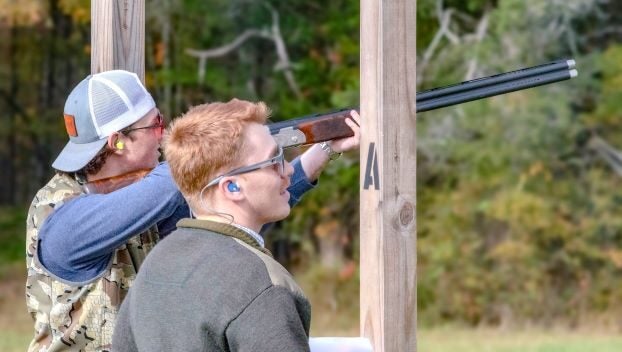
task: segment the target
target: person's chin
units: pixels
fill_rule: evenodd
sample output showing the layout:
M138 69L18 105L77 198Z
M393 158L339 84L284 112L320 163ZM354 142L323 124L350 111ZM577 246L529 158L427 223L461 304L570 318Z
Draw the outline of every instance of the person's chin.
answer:
M273 221L279 221L285 219L290 213L291 209L288 203L283 207L281 207L279 212L278 213L278 214Z
M287 202L289 202L289 200L291 196L289 192L289 191L286 190L280 194L282 195L280 196L284 197Z

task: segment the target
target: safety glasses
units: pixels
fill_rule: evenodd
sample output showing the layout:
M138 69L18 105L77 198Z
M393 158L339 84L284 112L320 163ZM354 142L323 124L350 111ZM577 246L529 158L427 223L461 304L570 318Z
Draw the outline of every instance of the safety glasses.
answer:
M160 138L162 135L166 127L164 119L161 113L159 111L158 113L156 123L152 125L143 127L131 128L127 128L120 131L119 132L126 136L131 132L138 130L147 129L154 129L157 137Z
M267 160L246 166L234 169L229 172L219 176L210 181L205 187L206 188L210 187L218 183L225 177L238 175L251 172L260 169L272 166L274 165L279 175L284 175L285 165L285 161L283 152L283 148L279 146L277 151L277 155Z

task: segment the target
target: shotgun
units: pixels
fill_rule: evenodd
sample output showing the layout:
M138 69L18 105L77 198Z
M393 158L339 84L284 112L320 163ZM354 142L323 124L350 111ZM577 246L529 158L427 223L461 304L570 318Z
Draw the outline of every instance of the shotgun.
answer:
M476 79L448 86L428 90L416 93L416 112L423 112L503 94L571 79L578 75L575 60L560 60L531 67ZM349 117L351 110L359 110L358 106L324 113L314 114L270 124L268 124L269 130L279 145L285 148L349 137L353 135L351 130L344 120Z

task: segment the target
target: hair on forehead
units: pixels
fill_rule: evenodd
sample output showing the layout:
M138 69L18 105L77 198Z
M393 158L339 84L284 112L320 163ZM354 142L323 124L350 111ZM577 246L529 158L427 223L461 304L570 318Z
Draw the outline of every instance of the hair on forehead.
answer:
M221 102L197 105L191 108L184 114L172 122L163 143L166 158L169 163L172 175L180 190L187 198L198 194L205 184L211 179L217 176L217 172L235 167L239 164L244 153L244 130L248 124L253 123L265 124L270 112L267 106L262 102L256 103L235 99L225 103Z

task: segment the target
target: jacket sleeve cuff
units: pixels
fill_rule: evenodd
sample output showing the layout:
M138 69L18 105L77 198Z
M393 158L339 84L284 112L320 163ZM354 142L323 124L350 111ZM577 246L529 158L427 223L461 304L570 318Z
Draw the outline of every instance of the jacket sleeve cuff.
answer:
M291 178L291 184L288 190L290 194L290 198L289 203L291 207L298 203L302 197L304 193L314 188L318 185L318 180L312 182L309 180L302 167L302 164L299 157L290 162L294 168L294 172Z

